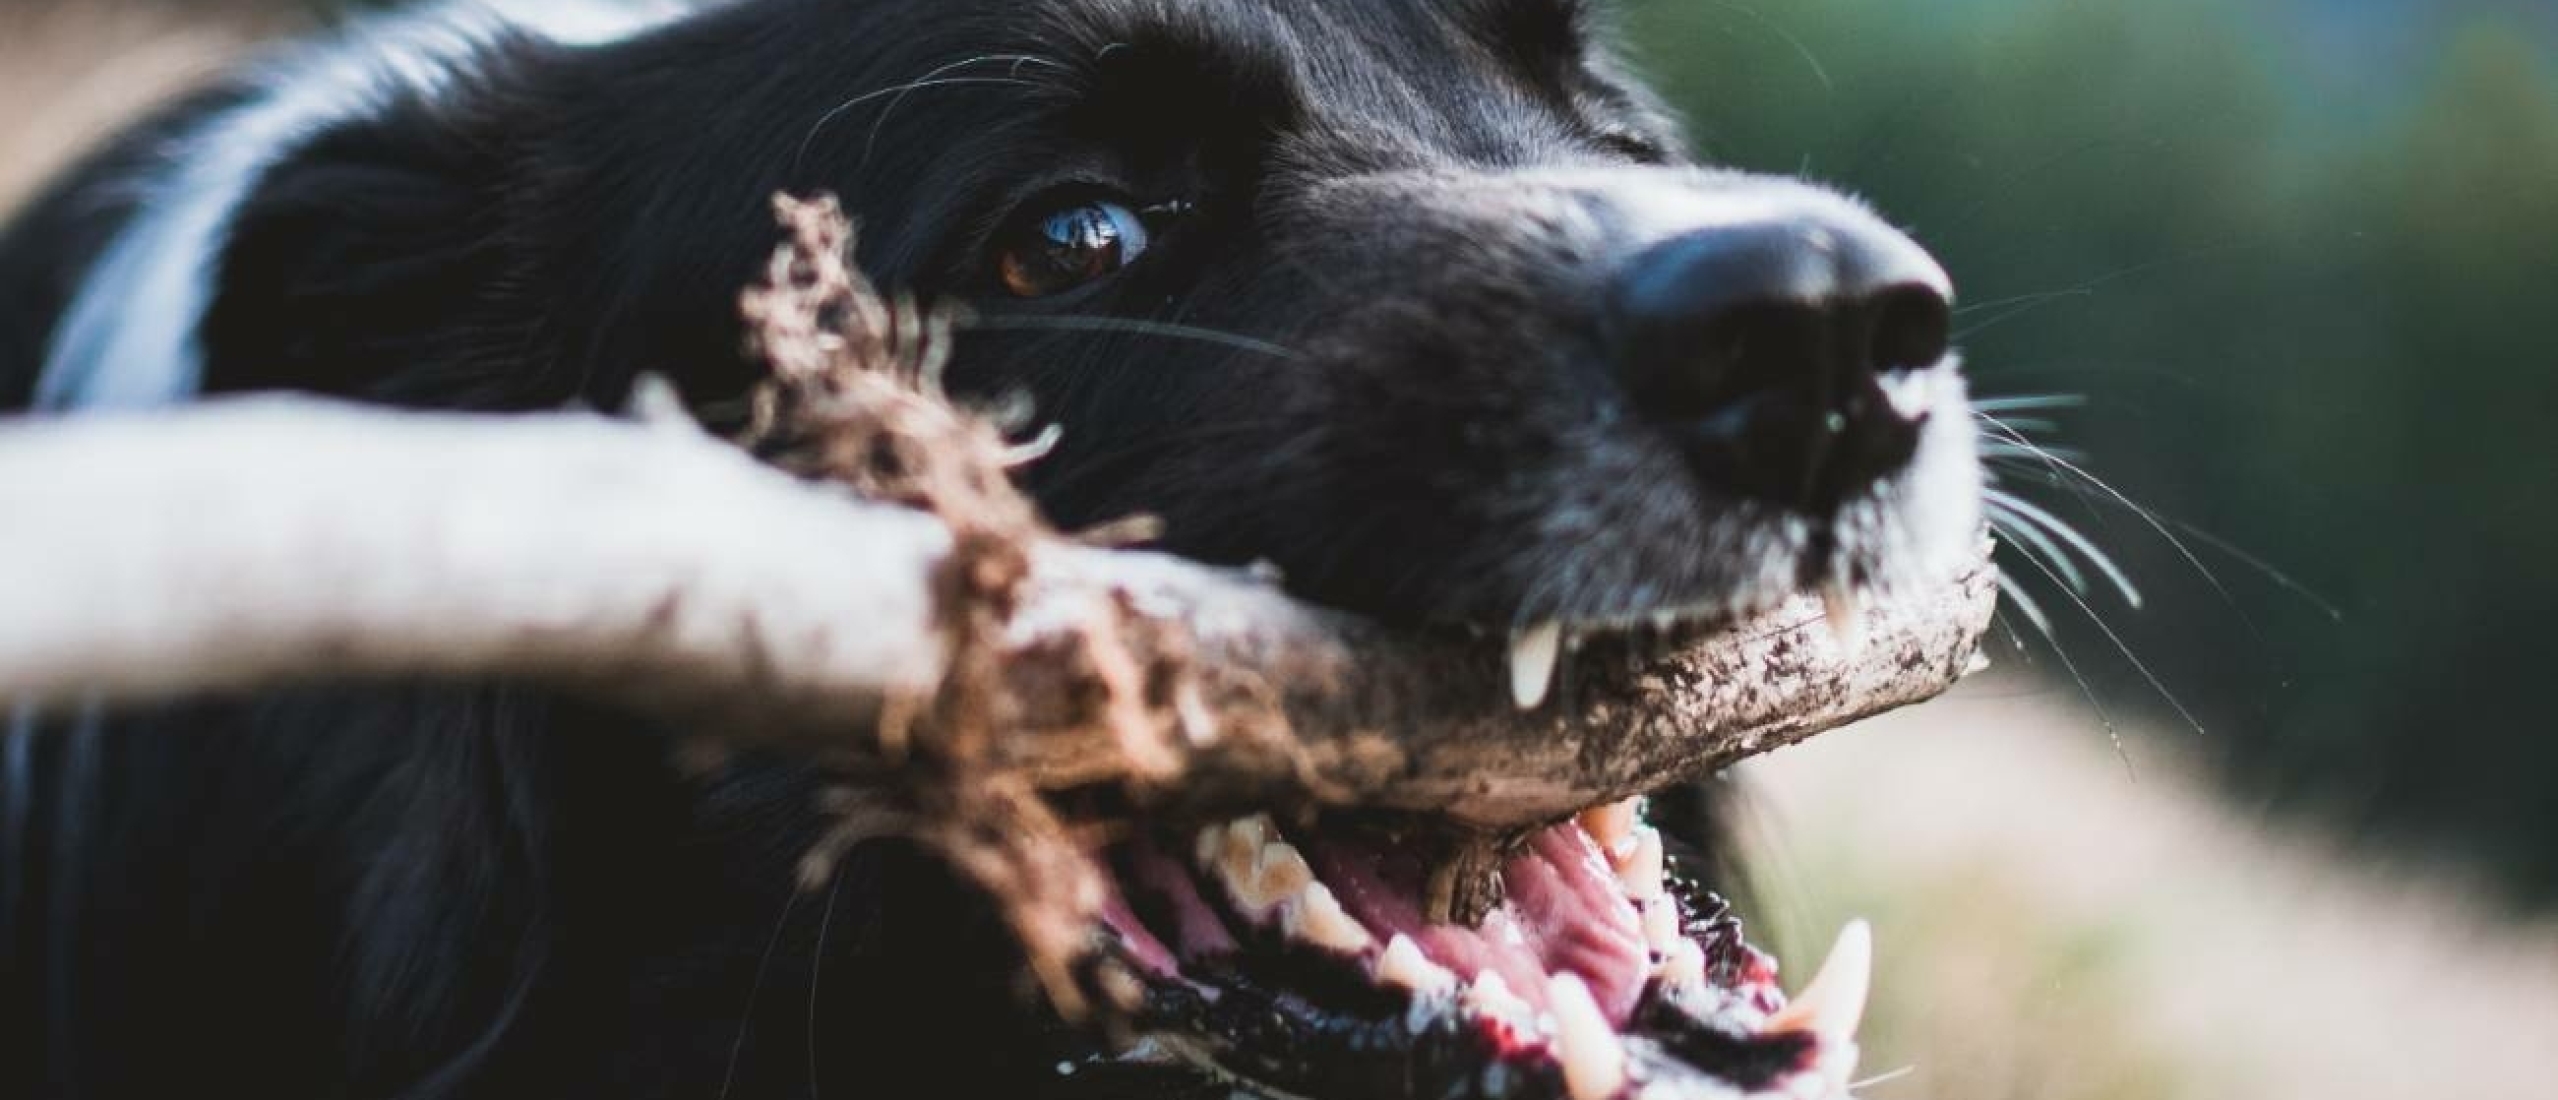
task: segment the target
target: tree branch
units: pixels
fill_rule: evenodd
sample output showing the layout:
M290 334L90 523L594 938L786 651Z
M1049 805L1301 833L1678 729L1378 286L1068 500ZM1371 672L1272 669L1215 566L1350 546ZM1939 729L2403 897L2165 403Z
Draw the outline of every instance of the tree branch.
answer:
M569 415L509 419L371 412L296 400L258 400L147 416L25 423L0 429L0 707L139 702L372 677L502 677L558 685L718 736L826 749L860 766L891 762L871 737L888 702L931 697L948 654L932 580L952 541L939 520L787 476L691 429ZM1157 800L1317 801L1435 811L1484 825L1524 824L1692 775L1945 690L1973 664L1996 594L1986 566L1937 590L1867 610L1861 650L1843 649L1815 604L1785 608L1655 657L1598 644L1574 658L1557 699L1529 714L1512 707L1499 645L1402 633L1296 603L1254 580L1161 556L1047 544L1036 548L1022 604L1005 630L1005 677L1017 702L1000 753L1051 789L1123 783ZM1090 682L1128 682L1172 727L1159 744L1131 740L1125 725L1093 720ZM1135 640L1095 646L1095 622L1141 623Z

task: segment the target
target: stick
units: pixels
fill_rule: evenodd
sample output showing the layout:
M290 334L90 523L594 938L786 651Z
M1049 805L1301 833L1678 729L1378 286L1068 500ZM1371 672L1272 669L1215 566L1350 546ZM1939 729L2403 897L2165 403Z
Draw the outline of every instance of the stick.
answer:
M719 736L821 748L888 765L871 737L889 701L929 698L946 659L930 581L952 540L939 520L789 477L691 429L569 414L508 418L375 412L294 399L257 399L171 413L0 426L0 708L143 703L305 684L389 677L498 677L555 685ZM1488 827L1524 824L1659 786L1945 690L1972 666L1996 596L1988 568L1868 611L1862 648L1851 654L1832 637L1817 603L1784 608L1655 659L1600 644L1572 659L1558 698L1524 715L1510 705L1500 645L1406 634L1293 602L1261 582L1151 554L1095 550L1042 543L1005 645L1016 708L1000 751L1051 790L1118 783L1160 801L1347 804L1435 811ZM1086 713L1078 683L1134 676L1173 728L1152 748ZM1070 645L1113 616L1148 625L1153 647Z

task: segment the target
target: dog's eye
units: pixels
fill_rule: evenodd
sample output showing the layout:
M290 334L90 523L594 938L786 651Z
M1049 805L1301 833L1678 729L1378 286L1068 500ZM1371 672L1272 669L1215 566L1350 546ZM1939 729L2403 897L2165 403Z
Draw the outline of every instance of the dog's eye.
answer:
M1128 207L1108 201L1086 201L1034 219L1006 235L998 259L1000 277L1007 292L1021 298L1041 298L1069 291L1107 276L1134 262L1150 245L1150 233L1144 220Z

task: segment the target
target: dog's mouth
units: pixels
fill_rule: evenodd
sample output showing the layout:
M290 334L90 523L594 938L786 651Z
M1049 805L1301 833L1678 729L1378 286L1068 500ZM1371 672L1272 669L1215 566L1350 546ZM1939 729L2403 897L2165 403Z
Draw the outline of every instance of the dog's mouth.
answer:
M1328 819L1286 829L1264 815L1122 841L1108 852L1116 886L1104 924L1108 948L1144 985L1139 1024L1148 1038L1124 1059L1181 1062L1279 1096L1574 1100L1770 1097L1816 1100L1846 1096L1871 961L1863 927L1852 927L1818 978L1790 1003L1778 985L1775 960L1746 942L1729 904L1681 873L1636 800L1592 809L1568 821L1498 841L1442 835L1429 825Z

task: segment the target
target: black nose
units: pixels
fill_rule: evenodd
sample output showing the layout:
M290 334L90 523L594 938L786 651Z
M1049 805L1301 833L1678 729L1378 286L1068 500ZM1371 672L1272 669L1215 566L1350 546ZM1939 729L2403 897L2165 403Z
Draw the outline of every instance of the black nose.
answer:
M1908 465L1917 449L1928 412L1899 407L1886 390L1896 375L1937 364L1948 354L1951 314L1944 272L1914 241L1878 222L1840 215L1794 218L1693 231L1647 249L1621 268L1609 295L1611 352L1626 390L1640 413L1679 440L1700 477L1729 492L1820 515L1833 514L1845 500Z

